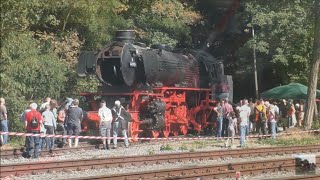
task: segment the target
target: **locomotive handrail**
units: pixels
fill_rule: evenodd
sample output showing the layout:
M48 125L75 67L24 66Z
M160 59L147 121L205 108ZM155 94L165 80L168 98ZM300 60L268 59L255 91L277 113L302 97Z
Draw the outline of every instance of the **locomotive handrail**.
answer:
M158 88L153 88L153 90L178 90L193 91L211 91L211 89L207 88L194 88L178 87L156 87Z
M163 96L163 94L157 93L146 93L135 92L131 93L80 93L81 96L97 96L99 95L110 96L108 95L113 96L136 96L137 94L141 95L156 96Z

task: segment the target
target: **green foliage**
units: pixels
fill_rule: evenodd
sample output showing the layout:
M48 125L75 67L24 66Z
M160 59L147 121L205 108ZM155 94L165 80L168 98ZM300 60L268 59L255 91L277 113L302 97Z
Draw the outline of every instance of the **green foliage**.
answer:
M279 138L275 140L271 139L267 139L259 140L258 143L261 144L273 145L282 146L291 146L304 145L319 144L319 135L316 135L312 137L293 138L286 139L282 138Z
M130 19L133 23L133 28L136 29L141 41L143 41L148 44L161 43L168 44L172 46L177 46L178 42L186 46L191 46L190 25L196 24L201 18L200 14L195 11L193 7L186 4L178 0L163 0L159 1L151 0L149 1L128 1L124 4L127 6L127 10L122 13L126 19Z
M312 125L312 128L310 129L320 129L320 118L316 119L318 118L314 118Z
M251 14L253 18L252 23L261 27L256 32L257 55L260 72L270 67L273 71L268 71L268 76L276 77L279 84L285 84L291 82L300 82L307 85L307 74L309 67L309 63L311 58L313 38L313 28L312 0L300 1L285 0L272 2L264 1L251 0L246 3L246 11ZM254 40L247 42L240 54L240 56L251 57Z
M14 130L21 131L23 124L20 120L20 115L27 106L29 100L39 100L47 96L58 98L61 92L64 90L62 85L66 82L67 78L65 76L67 69L58 59L51 49L41 49L41 46L38 41L34 39L32 33L17 32L13 31L8 36L3 42L3 46L1 48L1 52L2 52L0 61L1 63L1 90L0 95L7 100L10 130Z

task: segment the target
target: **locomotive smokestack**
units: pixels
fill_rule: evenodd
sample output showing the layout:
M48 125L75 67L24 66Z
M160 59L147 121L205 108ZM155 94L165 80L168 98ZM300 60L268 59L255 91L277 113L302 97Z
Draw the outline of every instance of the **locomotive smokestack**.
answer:
M129 43L133 44L135 39L135 37L134 30L118 30L116 33L116 41L122 42L125 43Z

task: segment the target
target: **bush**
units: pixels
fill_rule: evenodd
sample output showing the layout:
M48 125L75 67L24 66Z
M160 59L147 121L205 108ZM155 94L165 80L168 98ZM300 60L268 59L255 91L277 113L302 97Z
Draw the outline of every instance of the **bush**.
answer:
M20 116L27 107L30 101L35 101L39 104L42 98L49 96L49 97L56 98L60 97L61 92L64 91L64 84L67 80L66 73L67 70L65 66L53 52L50 48L41 46L41 45L37 40L33 38L33 33L13 31L3 40L1 48L1 56L0 61L1 65L0 69L1 87L0 95L6 99L8 112L9 127L9 131L15 131L22 132L24 131L23 122L20 121Z

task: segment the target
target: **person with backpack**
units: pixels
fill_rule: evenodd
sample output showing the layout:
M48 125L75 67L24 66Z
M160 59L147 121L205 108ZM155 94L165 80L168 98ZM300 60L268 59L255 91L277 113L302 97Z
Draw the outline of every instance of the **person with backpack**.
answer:
M112 118L113 118L112 115L111 111L106 105L106 101L102 100L101 101L100 105L101 107L98 112L100 119L99 123L100 131L101 136L109 138L107 140L107 146L106 143L106 139L104 139L102 140L103 144L103 149L110 149L110 144L111 140L110 137Z
M266 123L267 118L266 113L266 108L264 104L263 100L259 100L255 108L256 119L255 117L257 131L259 132L259 135L264 134L262 135L266 135L266 128L267 124L266 126L267 121Z
M128 123L131 119L130 113L128 113L124 107L121 104L119 100L117 100L116 102L115 100L115 105L112 110L113 122L113 135L114 139L113 141L114 147L112 148L116 149L117 147L117 141L118 131L120 130L122 135L125 139L124 138L125 147L128 148L129 146L129 142L127 138L127 129Z
M30 105L32 110L26 113L25 122L25 126L27 133L38 134L40 134L40 126L42 125L43 121L41 114L37 110L37 104L35 103L33 103ZM34 158L38 158L40 153L40 137L38 136L28 136L26 137L27 141L27 148L26 148L28 155L27 157L30 158L30 157Z

